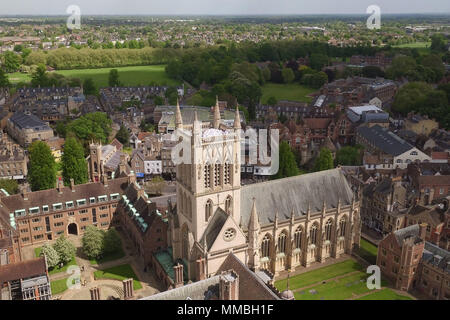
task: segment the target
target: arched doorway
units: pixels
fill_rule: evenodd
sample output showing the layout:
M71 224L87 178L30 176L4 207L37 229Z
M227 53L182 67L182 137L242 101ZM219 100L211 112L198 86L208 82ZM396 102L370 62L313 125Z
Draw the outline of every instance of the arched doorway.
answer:
M77 235L78 235L78 228L76 224L74 223L72 223L68 225L68 234Z

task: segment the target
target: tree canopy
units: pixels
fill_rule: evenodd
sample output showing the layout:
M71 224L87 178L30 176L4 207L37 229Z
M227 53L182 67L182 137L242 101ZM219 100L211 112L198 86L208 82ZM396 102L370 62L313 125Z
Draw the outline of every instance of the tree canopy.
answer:
M64 146L64 152L61 159L62 170L62 174L65 185L70 185L70 179L74 179L74 184L82 184L88 182L88 170L86 160L85 160L83 147L74 137L70 137L66 139Z
M335 168L334 167L333 159L332 154L330 150L326 148L322 148L319 155L316 159L314 165L314 171L321 171L331 169Z
M276 179L294 176L301 174L297 166L296 158L289 145L286 141L281 141L279 148L279 169L277 173L271 179Z
M65 264L71 261L76 253L76 249L72 242L69 240L63 235L61 235L56 241L53 247L57 252L59 256L60 260L61 263Z
M37 140L32 143L28 149L29 153L29 165L28 178L32 191L44 190L47 189L54 188L56 181L56 167L55 160L52 154L50 147L44 142Z

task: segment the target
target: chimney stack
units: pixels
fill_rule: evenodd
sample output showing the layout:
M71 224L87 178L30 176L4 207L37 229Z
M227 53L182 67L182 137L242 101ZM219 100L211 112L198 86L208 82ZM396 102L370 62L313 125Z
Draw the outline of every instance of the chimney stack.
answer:
M237 274L231 270L230 271L223 273L220 278L219 289L220 290L219 297L220 300L239 300L239 278Z
M425 241L426 235L427 224L425 223L423 223L419 225L419 237L424 241Z
M62 190L64 186L63 182L61 177L59 177L59 179L57 181L57 189L59 193L62 193Z
M196 260L196 270L197 274L196 275L197 281L203 280L206 278L205 275L205 259L202 257L200 257L200 258Z
M75 187L74 180L72 177L70 180L70 187L73 193L74 191L75 193Z
M100 300L100 288L96 287L94 287L90 289L91 300Z
M103 182L104 186L104 187L108 187L108 178L106 174L105 173L102 177Z
M175 276L174 282L175 286L175 288L183 286L184 283L183 278L183 265L182 265L178 263L177 265L173 267Z

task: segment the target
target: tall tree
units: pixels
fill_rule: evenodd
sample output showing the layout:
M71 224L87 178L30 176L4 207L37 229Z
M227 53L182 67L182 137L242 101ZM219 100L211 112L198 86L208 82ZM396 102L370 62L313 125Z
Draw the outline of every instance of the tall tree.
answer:
M103 243L103 247L102 251L105 255L120 251L122 248L122 242L118 232L117 232L115 228L111 228L104 234Z
M85 228L86 229L82 238L82 249L84 254L90 259L98 258L102 254L104 233L100 230L94 226L90 225Z
M276 179L288 177L297 175L300 173L297 165L295 156L291 149L289 145L286 141L281 141L279 148L279 169L277 173L271 179Z
M50 147L45 143L41 141L37 140L32 143L28 149L29 153L29 169L28 176L32 191L44 190L47 189L54 188L56 180L56 167L55 160L52 154Z
M64 146L64 152L61 159L62 169L62 174L65 184L68 185L70 184L70 178L74 179L74 184L80 184L88 182L88 171L86 161L84 156L84 152L83 147L74 137L71 137L66 139Z
M83 93L86 95L94 95L96 92L96 87L92 78L86 78L83 83Z
M71 261L76 253L76 249L72 242L69 240L63 235L56 240L56 241L53 247L57 252L60 258L60 262L64 264L65 264Z
M20 56L10 51L8 51L4 53L3 58L3 67L7 73L17 72L20 66Z
M332 154L330 150L326 148L322 148L319 155L315 161L314 167L314 171L321 171L330 169L334 168L333 159Z
M60 261L60 258L58 253L49 243L45 243L42 247L41 254L46 256L47 264L49 268L53 268L53 267L57 266Z
M129 144L129 134L128 129L123 126L121 126L119 130L116 134L115 138L125 146L128 146Z
M0 68L0 88L2 88L9 87L10 85L9 79L7 75L3 69L4 68Z
M0 179L0 188L4 189L10 194L17 194L19 190L19 188L17 180L9 179Z
M120 84L119 73L117 69L111 69L109 73L109 86L111 87L120 86Z

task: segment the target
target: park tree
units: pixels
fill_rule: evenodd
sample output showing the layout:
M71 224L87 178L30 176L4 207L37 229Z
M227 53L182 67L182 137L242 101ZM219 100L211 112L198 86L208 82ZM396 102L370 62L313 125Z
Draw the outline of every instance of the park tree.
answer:
M33 73L31 78L31 85L34 87L39 87L37 86L45 87L49 85L49 80L46 69L45 65L41 64L40 64Z
M20 66L20 56L10 51L6 51L3 55L3 60L2 58L3 66L2 66L7 73L12 73L18 71L18 70Z
M328 56L324 54L320 53L313 53L310 58L310 64L311 68L316 70L318 71L322 70L322 68L328 64Z
M111 127L112 121L105 113L99 112L89 113L69 123L66 130L67 133L71 132L81 141L85 144L92 140L99 141L106 145L109 135L111 132Z
M380 77L384 77L385 75L384 71L379 67L377 66L364 66L362 70L362 74L364 77L373 78Z
M328 170L334 168L333 159L332 154L330 150L326 148L322 148L320 152L318 157L316 159L314 165L314 171L319 171Z
M432 41L431 46L431 50L439 52L444 52L446 49L447 41L443 34L434 34L431 38Z
M166 184L164 179L163 178L159 176L156 176L152 178L152 180L146 183L146 189L145 187L146 192L147 192L152 195L161 195Z
M19 188L17 180L11 179L0 179L0 188L5 190L10 194L17 194L19 190Z
M92 225L87 225L86 229L82 238L82 249L84 254L90 259L98 258L102 254L104 233L96 227Z
M128 146L129 144L129 140L130 136L128 130L125 126L122 125L119 130L116 134L115 138L125 146Z
M83 83L83 93L86 95L94 95L96 92L96 87L92 78L86 78Z
M103 241L103 246L102 253L105 255L120 251L122 247L122 242L120 237L119 234L115 228L111 228L104 234Z
M49 243L45 243L42 247L41 254L45 256L47 261L47 264L49 268L53 268L59 264L60 260L59 254L58 253Z
M336 164L339 165L353 166L357 165L361 165L362 156L361 152L362 150L362 146L358 145L356 146L345 146L339 149L336 154Z
M297 166L296 158L289 145L286 141L281 141L279 148L279 169L277 173L271 179L276 179L294 176L299 174L300 172Z
M86 161L84 156L84 152L83 147L74 137L70 137L66 139L64 146L64 152L61 159L62 170L62 174L65 185L70 185L70 179L74 179L74 184L82 184L88 182L88 171Z
M276 98L273 96L272 96L268 98L267 103L267 104L271 106L275 106L278 102Z
M294 72L293 72L291 68L283 68L282 70L282 74L283 82L287 84L292 82L295 78Z
M76 252L76 249L72 242L69 240L63 235L61 235L56 241L53 247L55 247L54 248L58 254L60 259L60 263L66 264L72 260Z
M111 69L109 73L109 80L108 82L110 87L120 86L121 85L120 82L119 73L117 69Z
M5 88L10 86L10 84L9 79L7 75L3 69L4 68L0 68L0 88Z
M56 179L56 167L55 160L52 154L50 147L44 142L37 140L30 145L28 150L29 154L29 165L28 178L32 191L44 190L54 188Z

